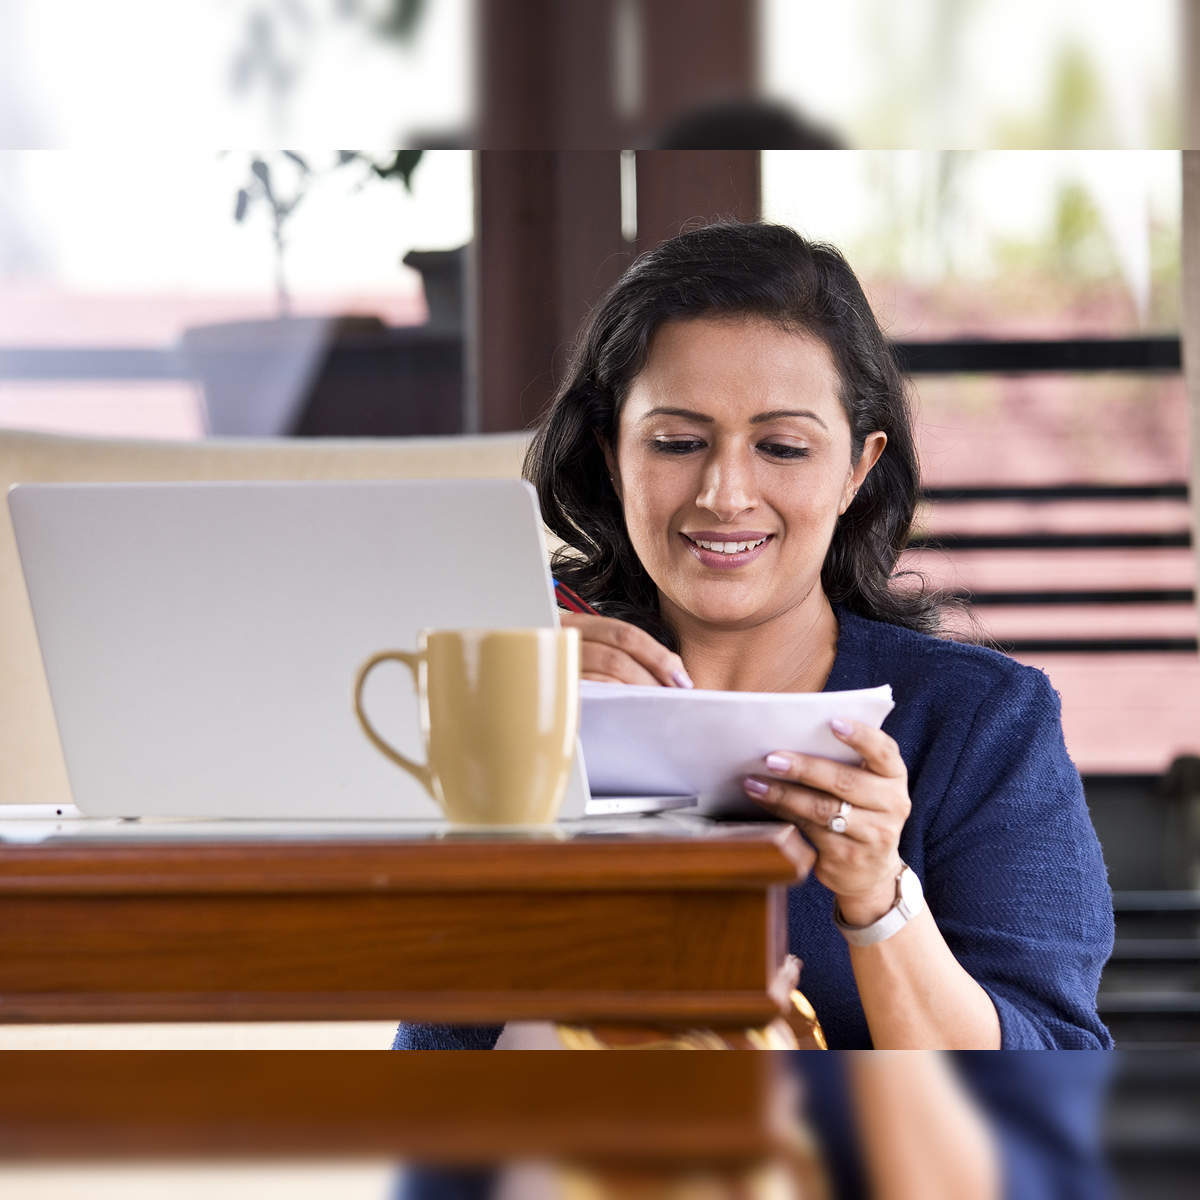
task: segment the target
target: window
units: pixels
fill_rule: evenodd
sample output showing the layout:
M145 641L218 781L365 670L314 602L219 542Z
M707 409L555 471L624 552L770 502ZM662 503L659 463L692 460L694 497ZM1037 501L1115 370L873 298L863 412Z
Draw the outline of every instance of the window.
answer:
M385 336L389 330L423 326L426 342L441 338L461 360L462 312L438 316L431 330L422 278L401 260L413 248L450 251L472 237L472 173L468 151L428 151L411 174L411 195L399 178L380 178L365 158L340 163L337 150L298 155L152 150L0 152L0 425L49 430L167 437L288 432L334 332L348 327L361 346L375 332L382 351L414 342ZM255 370L253 394L223 399L208 367L218 343L241 356L235 370ZM275 244L273 211L261 176L264 169L274 197L292 208L282 224L283 248ZM392 361L392 390L404 376L404 362ZM244 219L234 220L241 190L246 192ZM457 280L461 262L437 263ZM386 168L392 156L378 153L370 159ZM246 354L262 351L252 368Z

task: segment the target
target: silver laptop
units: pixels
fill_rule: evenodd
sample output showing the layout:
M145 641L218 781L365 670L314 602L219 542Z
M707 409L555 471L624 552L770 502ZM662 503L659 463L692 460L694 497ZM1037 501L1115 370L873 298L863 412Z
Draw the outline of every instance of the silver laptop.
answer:
M286 819L438 819L437 808L416 782L387 762L365 739L353 714L352 689L357 665L378 649L415 647L419 629L430 627L537 627L558 623L536 495L524 481L439 481L17 485L8 498L75 805L89 816ZM404 751L422 759L416 700L407 671L375 671L365 699L376 723ZM677 798L606 797L595 801L595 813L652 811L685 803ZM584 816L589 800L581 759L577 758L562 817Z

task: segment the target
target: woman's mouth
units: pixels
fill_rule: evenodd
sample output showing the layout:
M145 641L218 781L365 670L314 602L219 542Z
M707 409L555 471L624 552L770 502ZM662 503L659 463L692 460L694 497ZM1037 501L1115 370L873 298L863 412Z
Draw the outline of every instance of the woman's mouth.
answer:
M705 566L717 569L731 569L745 565L759 556L773 538L773 534L750 531L738 531L728 534L704 532L680 535L691 553Z

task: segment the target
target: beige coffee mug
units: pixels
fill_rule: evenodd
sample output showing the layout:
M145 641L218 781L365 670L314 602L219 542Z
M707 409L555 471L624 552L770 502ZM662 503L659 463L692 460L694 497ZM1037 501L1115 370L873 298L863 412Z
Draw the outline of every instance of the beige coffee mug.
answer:
M417 651L389 650L374 654L360 666L355 686L355 711L366 736L387 757L420 781L453 824L503 826L550 824L556 819L564 796L575 749L579 714L580 638L576 629L422 630ZM383 739L364 712L362 696L367 677L379 663L391 660L405 664L412 671L419 698L421 730L428 758L424 764L413 761Z

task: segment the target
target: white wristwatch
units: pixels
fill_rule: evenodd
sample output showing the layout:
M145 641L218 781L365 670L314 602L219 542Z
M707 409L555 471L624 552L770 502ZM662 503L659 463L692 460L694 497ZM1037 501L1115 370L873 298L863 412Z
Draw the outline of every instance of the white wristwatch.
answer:
M849 944L857 946L869 946L890 938L921 912L924 906L923 888L920 881L913 870L905 864L896 878L896 900L892 908L873 923L860 927L847 924L842 918L836 902L834 906L834 922Z

